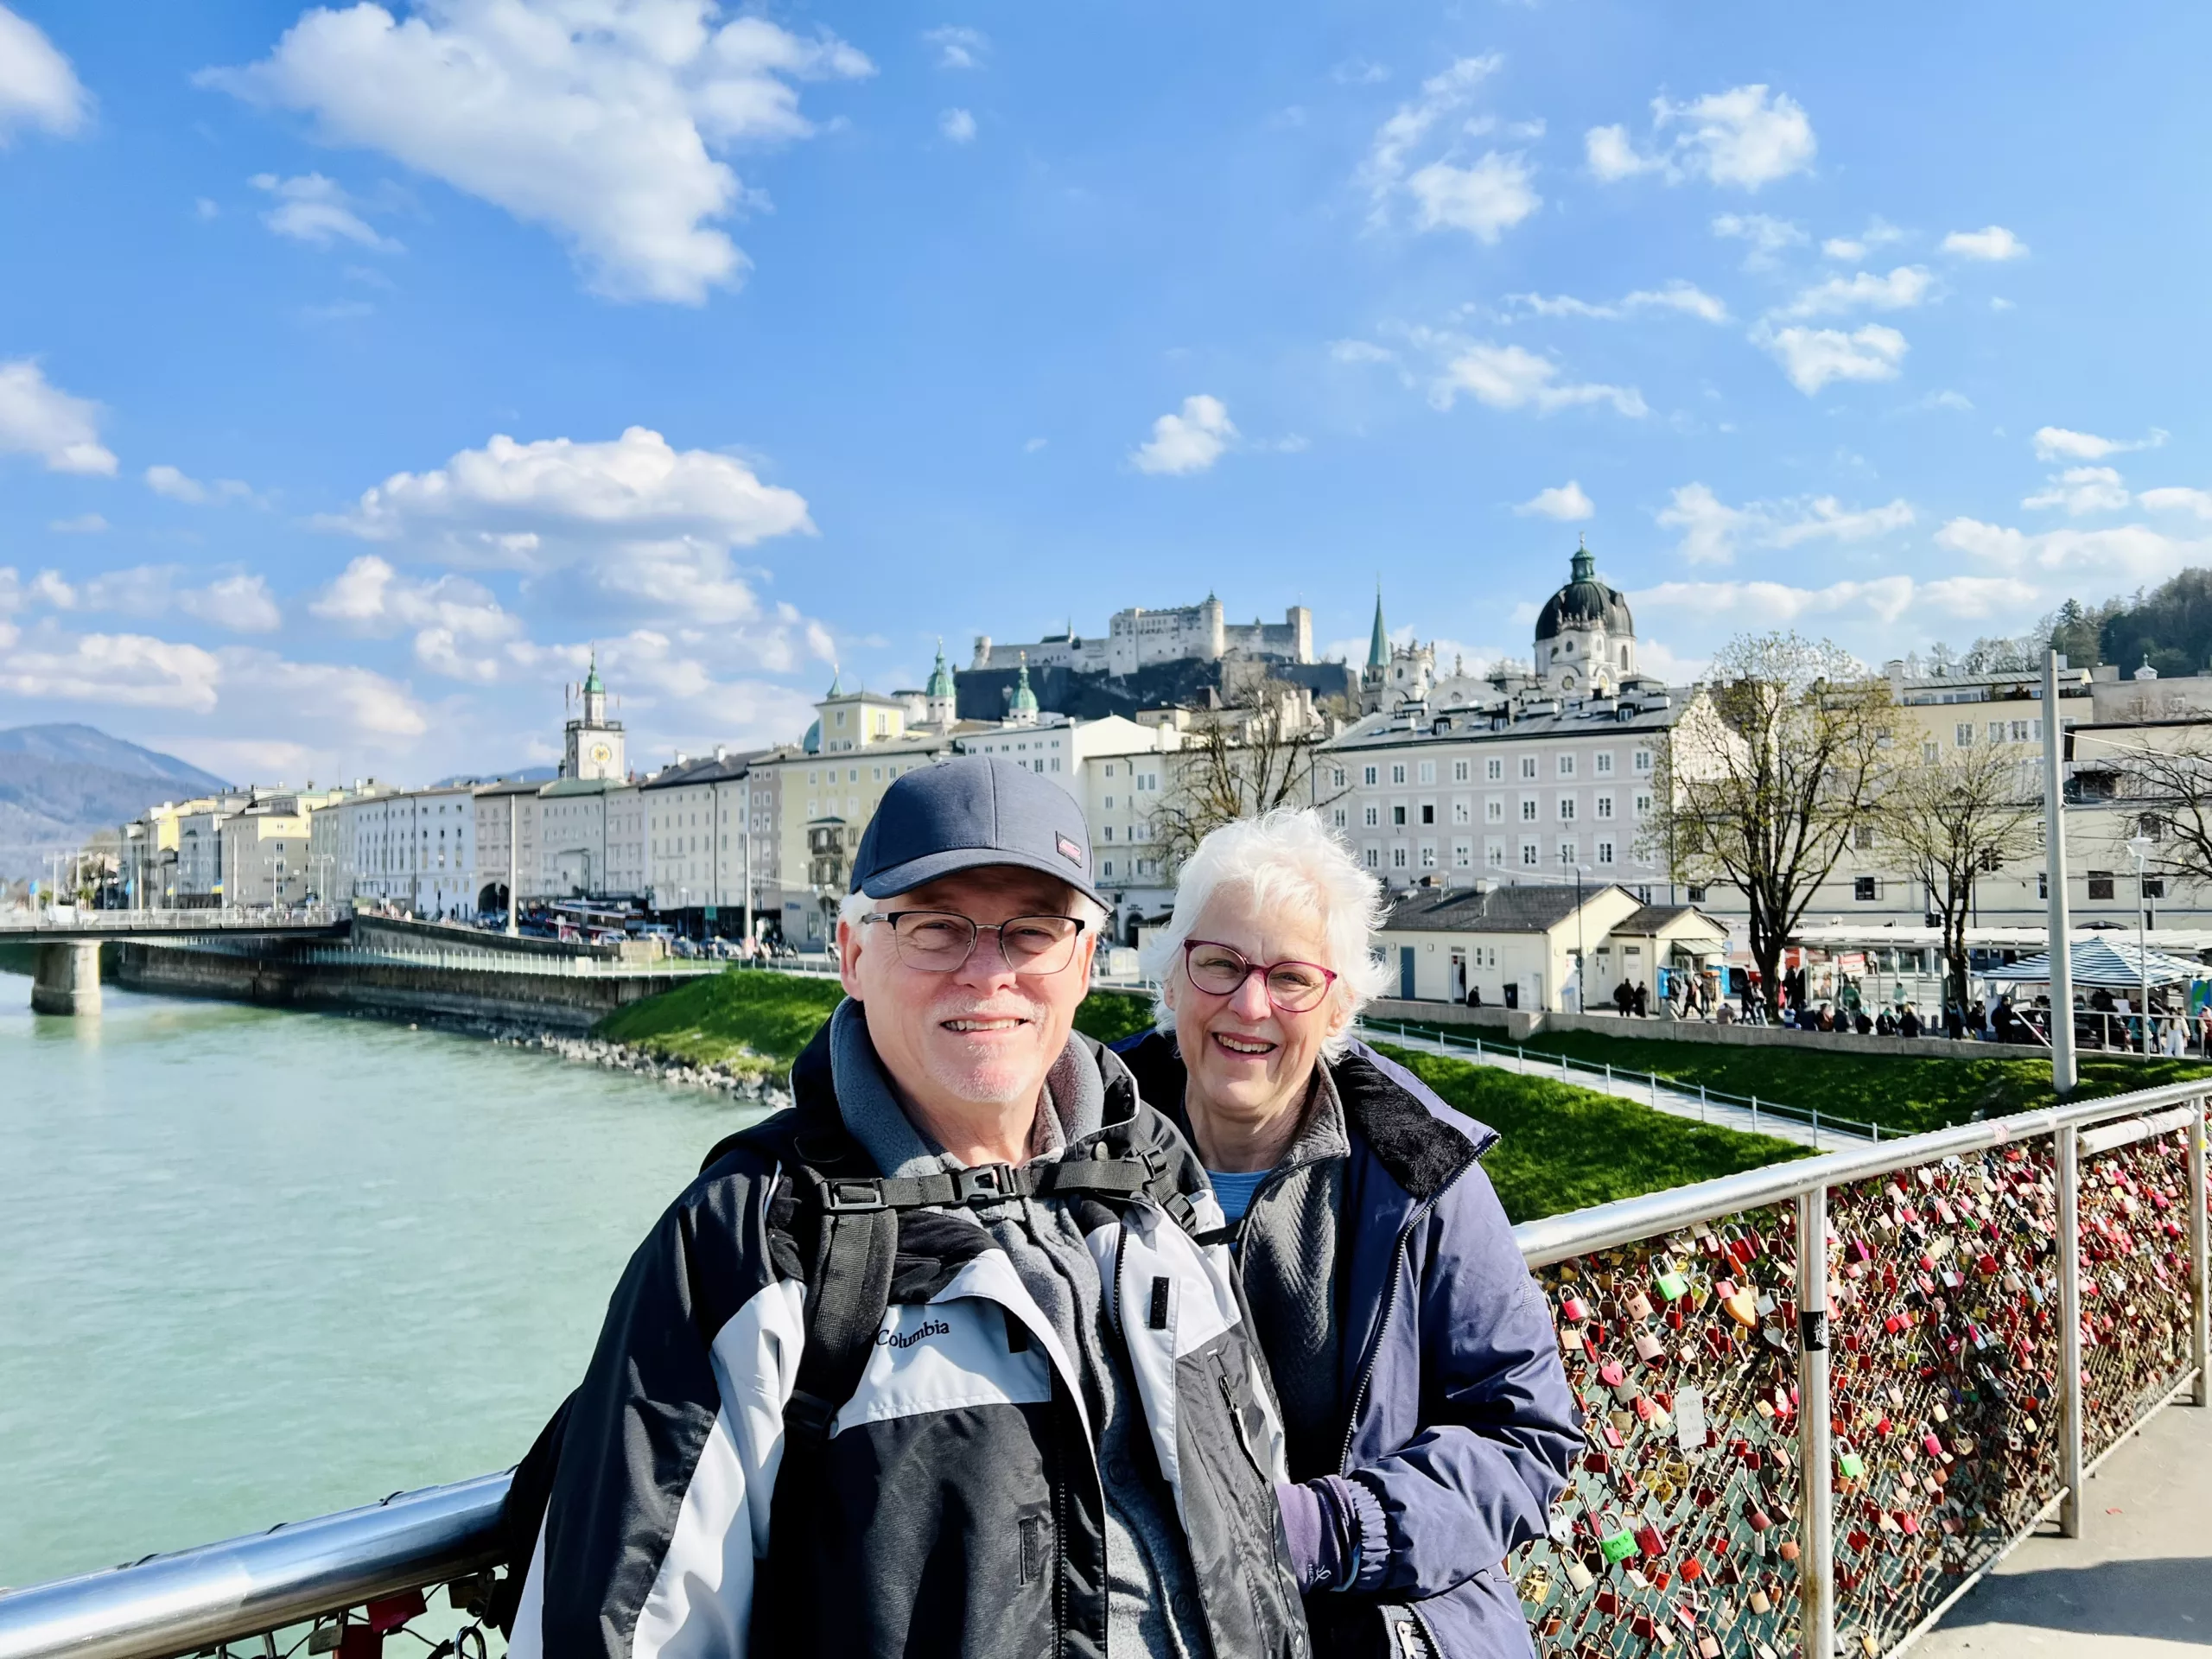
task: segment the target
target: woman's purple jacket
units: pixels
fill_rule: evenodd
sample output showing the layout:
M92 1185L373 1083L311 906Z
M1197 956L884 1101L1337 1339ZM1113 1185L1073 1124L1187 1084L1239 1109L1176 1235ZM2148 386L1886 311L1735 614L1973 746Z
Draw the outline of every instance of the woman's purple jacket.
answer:
M1341 1313L1338 1400L1346 1403L1341 1479L1327 1483L1340 1503L1349 1492L1360 1546L1357 1575L1346 1589L1307 1596L1318 1655L1381 1652L1385 1616L1412 1614L1443 1659L1522 1659L1534 1650L1517 1592L1501 1565L1512 1548L1546 1532L1547 1514L1582 1446L1581 1415L1564 1372L1548 1306L1529 1274L1480 1159L1498 1135L1445 1103L1414 1074L1357 1042L1327 1066L1344 1108L1348 1151L1335 1249ZM1173 1037L1154 1032L1116 1045L1147 1102L1182 1124L1183 1069Z

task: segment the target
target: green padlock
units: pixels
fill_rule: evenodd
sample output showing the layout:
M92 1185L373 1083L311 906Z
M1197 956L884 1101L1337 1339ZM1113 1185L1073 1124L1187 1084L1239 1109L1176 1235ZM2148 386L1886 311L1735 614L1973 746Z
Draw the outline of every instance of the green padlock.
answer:
M1637 1546L1633 1534L1611 1511L1606 1511L1600 1518L1599 1525L1599 1543L1601 1554L1608 1564L1618 1564L1636 1553Z
M1680 1299L1687 1294L1688 1287L1687 1279L1681 1272L1674 1268L1664 1268L1655 1275L1656 1287L1665 1300L1670 1302Z
M1839 1459L1839 1470L1844 1478L1855 1481L1864 1478L1866 1469L1863 1459L1854 1452L1846 1449L1840 1452Z

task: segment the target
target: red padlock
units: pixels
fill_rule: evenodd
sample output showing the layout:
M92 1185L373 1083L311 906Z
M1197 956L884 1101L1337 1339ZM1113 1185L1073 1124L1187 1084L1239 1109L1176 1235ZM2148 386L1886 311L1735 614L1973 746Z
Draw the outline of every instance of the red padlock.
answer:
M1646 1558L1655 1558L1663 1554L1665 1548L1663 1539L1656 1524L1646 1518L1635 1530L1634 1538L1640 1551Z

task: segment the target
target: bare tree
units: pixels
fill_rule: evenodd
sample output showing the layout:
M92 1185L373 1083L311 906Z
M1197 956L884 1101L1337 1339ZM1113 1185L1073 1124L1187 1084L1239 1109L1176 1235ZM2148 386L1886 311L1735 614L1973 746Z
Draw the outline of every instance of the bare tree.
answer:
M1859 828L1869 821L1897 718L1886 684L1839 647L1784 632L1738 637L1718 654L1707 677L1658 751L1652 810L1639 839L1643 857L1668 866L1679 881L1734 886L1747 900L1750 945L1770 1017L1777 1011L1781 952Z
M1317 715L1309 698L1278 682L1242 688L1222 709L1204 713L1170 764L1173 784L1153 816L1154 835L1171 868L1181 862L1211 830L1227 823L1257 817L1281 806L1325 805L1343 792L1319 788L1317 768L1320 747L1331 734L1333 722Z
M2151 842L2145 861L2147 874L2212 883L2212 729L2196 723L2188 728L2138 728L2123 738L2087 734L2069 734L2075 761L2069 790L2072 804L2107 805L2119 815L2116 843L2140 835Z
M2042 846L2042 798L2033 764L2003 748L1991 747L1963 751L1952 760L1909 761L1889 769L1882 779L1872 823L1875 859L1884 867L1923 885L1941 925L1948 996L1953 1006L1965 1007L1967 997L1967 960L1965 937L1979 878L2036 852Z

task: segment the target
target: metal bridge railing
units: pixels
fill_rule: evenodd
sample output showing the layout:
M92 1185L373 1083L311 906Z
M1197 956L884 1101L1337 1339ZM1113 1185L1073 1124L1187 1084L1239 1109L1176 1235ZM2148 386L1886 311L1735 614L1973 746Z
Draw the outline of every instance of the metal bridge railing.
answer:
M1626 1659L1668 1650L1768 1658L1897 1654L2047 1516L2071 1535L2086 1525L2082 1484L2102 1456L2183 1391L2207 1403L2205 1089L2201 1080L1869 1145L1523 1224L1515 1236L1553 1307L1567 1372L1586 1412L1586 1444L1548 1531L1504 1563L1544 1650ZM0 1659L163 1659L194 1652L376 1659L389 1632L420 1636L429 1659L481 1659L478 1605L506 1476L493 1476L0 1598ZM441 1585L454 1609L435 1639L424 1592Z

